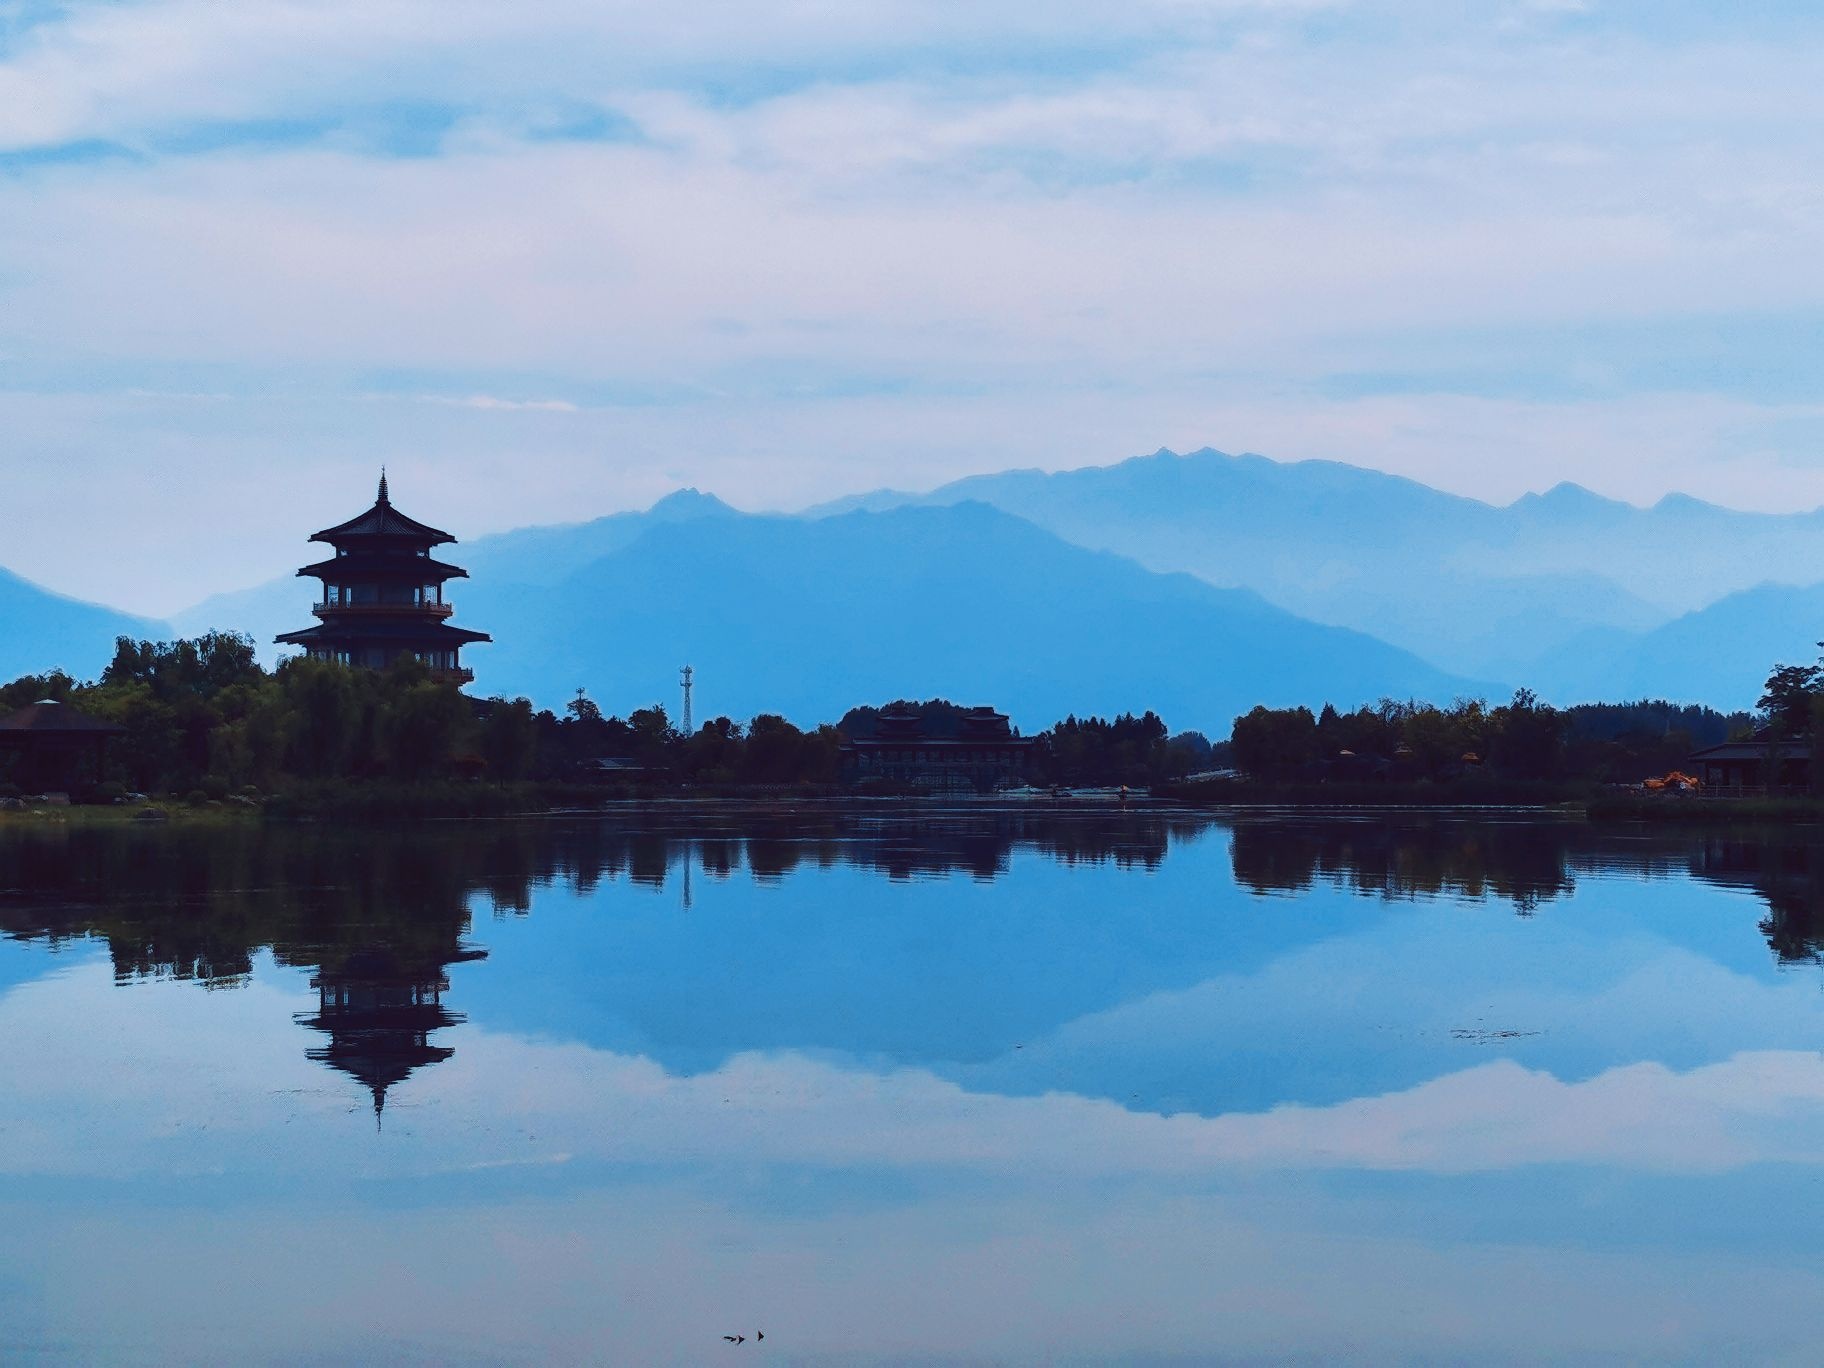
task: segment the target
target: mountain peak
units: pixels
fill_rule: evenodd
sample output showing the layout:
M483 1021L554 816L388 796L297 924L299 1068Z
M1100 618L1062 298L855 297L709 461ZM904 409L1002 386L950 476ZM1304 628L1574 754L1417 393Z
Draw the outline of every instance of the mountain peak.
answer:
M1583 486L1568 480L1559 482L1543 492L1529 492L1513 502L1509 507L1518 510L1543 508L1558 512L1612 512L1635 511L1633 505L1598 494Z
M1663 513L1683 514L1719 511L1718 506L1684 493L1672 492L1665 495L1653 505L1653 511Z
M734 509L714 495L704 493L693 487L686 487L677 490L654 503L647 512L649 516L674 520L735 513Z

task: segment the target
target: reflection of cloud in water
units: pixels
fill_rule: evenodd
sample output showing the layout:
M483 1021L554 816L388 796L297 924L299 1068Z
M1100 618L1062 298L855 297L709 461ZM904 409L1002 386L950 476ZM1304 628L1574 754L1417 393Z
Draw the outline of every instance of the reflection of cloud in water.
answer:
M437 1120L445 1128L473 1103L488 1106L485 1078L525 1074L539 1081L515 1098L548 1143L613 1161L719 1160L824 1165L958 1166L1110 1175L1157 1174L1193 1178L1229 1168L1366 1168L1466 1172L1534 1164L1585 1163L1664 1171L1714 1170L1754 1162L1824 1163L1824 1056L1791 1052L1744 1054L1682 1074L1648 1062L1610 1070L1582 1083L1566 1083L1505 1060L1479 1065L1401 1092L1319 1108L1295 1107L1213 1117L1135 1113L1109 1101L1055 1093L1026 1098L971 1092L918 1069L881 1075L796 1056L741 1056L712 1073L679 1079L646 1060L483 1037L465 1057L471 1077L454 1080L435 1105L458 1113Z
M1021 1098L967 1089L919 1068L879 1072L791 1053L739 1055L709 1073L678 1077L649 1059L466 1029L461 1051L438 1071L436 1090L395 1115L410 1147L375 1149L359 1127L292 1124L347 1109L347 1098L323 1091L291 1046L289 1012L271 1012L272 989L257 984L242 997L249 1011L196 1010L204 996L158 985L156 1006L116 991L98 965L0 1000L0 1035L13 1044L9 1141L1 1164L12 1173L110 1174L233 1171L257 1189L264 1172L338 1169L374 1177L475 1170L486 1164L611 1163L980 1169L1003 1174L1146 1175L1193 1181L1247 1169L1413 1169L1451 1174L1565 1162L1657 1171L1711 1171L1757 1162L1824 1163L1824 1056L1791 1050L1744 1053L1683 1073L1649 1062L1613 1068L1576 1083L1499 1059L1380 1096L1211 1117L1149 1114L1062 1091ZM122 1072L114 1040L136 1022L149 1071ZM48 1112L63 1119L55 1135L30 1121ZM59 1059L57 1069L32 1070L31 1057ZM246 1089L242 1070L260 1074L260 1087ZM274 1078L273 1055L293 1062Z

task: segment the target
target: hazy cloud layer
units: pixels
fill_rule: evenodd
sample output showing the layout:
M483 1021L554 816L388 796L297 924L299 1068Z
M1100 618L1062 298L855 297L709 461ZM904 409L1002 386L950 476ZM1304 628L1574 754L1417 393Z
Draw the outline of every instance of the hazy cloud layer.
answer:
M159 611L279 569L308 528L345 516L384 459L413 510L464 533L610 511L693 481L750 506L788 506L879 484L922 484L1001 465L1097 463L1163 444L1350 459L1498 499L1567 478L1642 500L1676 487L1734 504L1777 507L1823 502L1818 177L1820 21L1798 5L1590 4L1190 3L721 4L678 11L633 4L154 2L26 6L0 22L0 458L19 507L0 540L0 564L135 609ZM146 562L127 584L48 508ZM173 533L198 547L180 566L158 563Z

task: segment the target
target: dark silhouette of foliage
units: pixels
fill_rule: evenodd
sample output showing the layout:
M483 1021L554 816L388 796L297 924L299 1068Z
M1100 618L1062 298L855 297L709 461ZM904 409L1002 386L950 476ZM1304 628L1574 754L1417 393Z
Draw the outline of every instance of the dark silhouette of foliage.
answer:
M1779 735L1791 737L1807 735L1811 728L1812 704L1824 690L1824 669L1817 665L1807 666L1777 665L1768 677L1757 705L1766 715L1769 723Z

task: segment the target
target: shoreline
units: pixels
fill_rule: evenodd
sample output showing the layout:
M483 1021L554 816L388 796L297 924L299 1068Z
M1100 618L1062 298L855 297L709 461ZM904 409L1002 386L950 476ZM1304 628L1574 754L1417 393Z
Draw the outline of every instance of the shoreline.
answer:
M607 792L564 786L459 787L377 785L274 795L258 800L195 802L170 798L135 804L46 806L0 811L0 831L8 827L93 826L237 825L249 822L347 824L583 818L674 811L784 814L791 811L992 811L1058 815L1149 811L1242 816L1499 815L1612 824L1642 823L1693 826L1824 825L1824 798L1743 799L1607 794L1440 792L1430 788L1321 793L1307 789L1226 794L1149 791L1011 795L863 794L790 790Z

